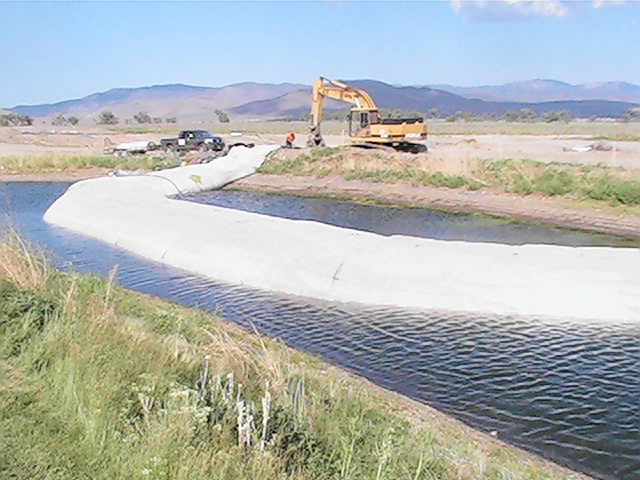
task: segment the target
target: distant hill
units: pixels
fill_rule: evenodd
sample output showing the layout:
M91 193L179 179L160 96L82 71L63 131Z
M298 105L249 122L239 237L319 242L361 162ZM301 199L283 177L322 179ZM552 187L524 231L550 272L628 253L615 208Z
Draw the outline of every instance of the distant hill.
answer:
M128 118L143 110L153 117L177 117L183 120L193 120L210 119L216 109L226 110L249 102L272 98L304 87L303 85L289 84L263 84L247 82L221 87L203 87L178 84L133 88L116 88L105 92L92 94L83 98L42 105L18 105L11 110L35 117L49 117L57 113L76 115L80 120L94 118L103 110L108 109L121 118Z
M43 105L22 105L14 107L13 111L37 118L48 118L58 113L77 116L84 123L93 122L101 110L110 110L123 121L142 111L162 119L176 117L182 122L215 120L215 110L227 111L231 120L254 119L298 118L310 109L311 87L299 84L267 84L247 82L216 88L176 84L134 88L118 88L77 99ZM617 117L631 108L636 107L638 102L611 100L614 94L631 98L640 87L620 82L610 82L589 86L576 86L548 80L537 80L529 82L519 82L498 87L447 87L462 92L465 96L443 89L424 86L395 86L375 80L346 80L348 84L365 90L373 97L380 108L400 109L427 112L435 107L441 116L448 116L460 111L479 115L491 113L501 115L510 110L530 108L540 116L550 111L567 110L575 117ZM327 111L348 109L349 105L329 99L325 104ZM599 99L594 97L608 93L610 97ZM537 98L542 100L531 102L523 99ZM486 98L467 98L482 95Z
M550 111L567 110L575 117L588 117L594 115L604 117L617 117L637 104L604 100L568 101L559 101L535 103L519 102L500 102L466 98L449 92L428 87L395 86L374 80L346 80L347 84L367 91L374 99L379 108L414 110L427 113L432 108L437 109L441 117L451 115L459 111L468 112L478 115L493 113L501 115L510 110L519 110L523 108L530 108L540 116ZM243 115L270 116L291 116L296 119L304 112L309 111L311 91L309 86L307 89L290 92L274 99L253 102L231 109L232 113ZM326 103L326 110L346 109L349 105L339 102Z
M640 86L624 82L606 82L578 85L552 80L539 80L533 80L509 83L504 85L492 86L460 87L449 85L430 85L431 88L442 90L467 98L475 98L487 101L541 103L539 102L562 101L603 100L640 103Z

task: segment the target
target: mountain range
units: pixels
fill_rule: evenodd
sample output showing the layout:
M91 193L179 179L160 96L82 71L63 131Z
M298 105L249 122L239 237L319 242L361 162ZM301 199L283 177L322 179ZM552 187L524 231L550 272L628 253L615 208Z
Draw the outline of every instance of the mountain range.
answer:
M209 121L214 119L216 110L225 111L232 120L298 118L310 109L311 86L290 83L276 84L246 82L220 87L206 87L177 84L130 88L118 88L84 97L51 104L33 105L20 105L10 109L15 112L26 114L36 118L48 118L55 114L74 115L82 122L94 121L102 110L109 110L121 118L130 118L142 110L152 117L163 118L176 117L182 122ZM637 108L640 103L640 86L622 82L609 82L587 85L573 85L552 80L537 80L511 83L499 86L461 87L446 85L416 86L396 86L375 80L346 80L347 84L365 90L373 97L380 108L400 109L427 112L435 108L442 117L461 111L476 114L503 114L509 110L530 108L540 116L550 111L568 110L574 117L617 117L631 108ZM336 101L327 101L324 106L327 111L348 109L349 105Z
M640 103L640 86L624 82L605 82L576 85L554 80L536 80L515 82L494 86L461 87L449 85L429 85L430 88L442 90L467 98L475 98L486 101L509 102L527 102L534 103L554 101L608 100L635 103Z

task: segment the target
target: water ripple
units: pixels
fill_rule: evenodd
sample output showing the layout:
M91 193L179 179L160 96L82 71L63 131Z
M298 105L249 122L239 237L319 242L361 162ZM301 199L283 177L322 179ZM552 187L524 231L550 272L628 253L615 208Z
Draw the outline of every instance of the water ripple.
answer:
M216 283L112 249L99 243L44 224L41 219L45 209L65 189L64 185L6 187L10 195L0 195L0 210L10 203L13 207L11 218L25 234L51 250L66 267L105 275L118 264L117 281L124 286L216 313L245 327L279 339L296 348L320 356L378 384L434 406L478 428L498 431L499 438L603 479L640 480L640 410L637 403L640 396L640 327L626 324L574 324L570 322L549 322L541 319L475 315L452 312L415 310L333 303L258 291ZM466 236L485 238L493 232L493 240L508 239L514 242L538 237L555 242L597 244L606 240L584 234L563 236L555 230L505 225L431 212L428 221L408 210L393 209L392 214L379 207L363 213L361 207L327 200L312 204L301 202L293 205L288 197L230 195L224 192L216 194L218 201L233 203L241 201L255 209L330 219L335 224L370 221L368 228L386 233L430 230L422 224L429 221L437 236L451 238Z

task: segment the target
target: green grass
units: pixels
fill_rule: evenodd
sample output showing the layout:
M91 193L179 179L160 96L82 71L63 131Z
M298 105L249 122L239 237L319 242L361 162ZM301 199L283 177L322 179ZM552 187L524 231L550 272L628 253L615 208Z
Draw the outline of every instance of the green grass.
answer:
M507 159L484 162L482 168L473 174L483 179L486 184L499 190L527 195L537 193L548 196L562 196L608 202L612 205L622 205L633 206L640 205L640 178L630 177L626 179L624 170L614 169L605 167L575 166L556 164L551 164L525 159L519 160Z
M51 270L43 254L32 254L18 237L0 242L0 478L93 479L406 479L566 479L579 477L481 436L440 415L421 413L417 407L358 380L316 359L291 350L276 341L251 334L204 313L122 290L109 280Z
M626 205L640 205L640 179L621 179L612 177L608 172L604 173L597 173L594 175L586 176L586 183L582 188L582 193L588 198L595 200L607 201L615 205L621 204Z
M127 169L136 170L134 169L153 170L173 167L177 164L174 159L161 155L156 156L150 155L133 155L125 157L118 157L111 155L83 155L49 154L41 156L10 156L0 157L0 165L4 168L0 169L1 174L30 174L75 171L90 168Z
M324 147L322 148L312 149L309 154L303 153L291 159L275 155L276 159L272 161L265 162L257 171L260 173L279 175L283 174L302 175L323 177L331 173L343 160L340 148L330 147Z
M498 191L526 195L537 194L553 197L565 197L580 201L586 200L603 201L613 206L624 205L633 207L640 204L640 179L636 173L602 166L581 166L547 163L529 159L500 159L486 160L475 170L465 175L453 175L438 171L428 171L397 161L393 155L384 158L380 153L371 154L370 158L375 160L374 167L360 166L348 163L339 148L322 148L290 158L276 154L268 158L259 171L266 174L311 176L320 177L331 175L341 176L348 180L359 180L377 183L403 183L419 186L430 186L472 190L488 188ZM386 169L379 165L390 165Z
M472 190L476 190L482 187L482 184L472 179L457 175L449 175L438 172L432 173L408 168L403 170L375 169L377 170L354 170L346 174L345 178L349 180L355 179L377 183L407 183L419 186L431 186L453 188L466 188Z

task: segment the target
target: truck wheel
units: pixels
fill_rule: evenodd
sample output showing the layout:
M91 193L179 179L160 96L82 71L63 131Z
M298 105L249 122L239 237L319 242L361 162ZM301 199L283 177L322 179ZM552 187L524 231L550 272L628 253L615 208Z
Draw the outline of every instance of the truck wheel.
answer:
M175 151L175 145L171 144L167 144L165 147L165 151L168 153L174 153Z
M203 154L208 152L209 149L208 148L206 144L202 144L198 147L198 151Z

